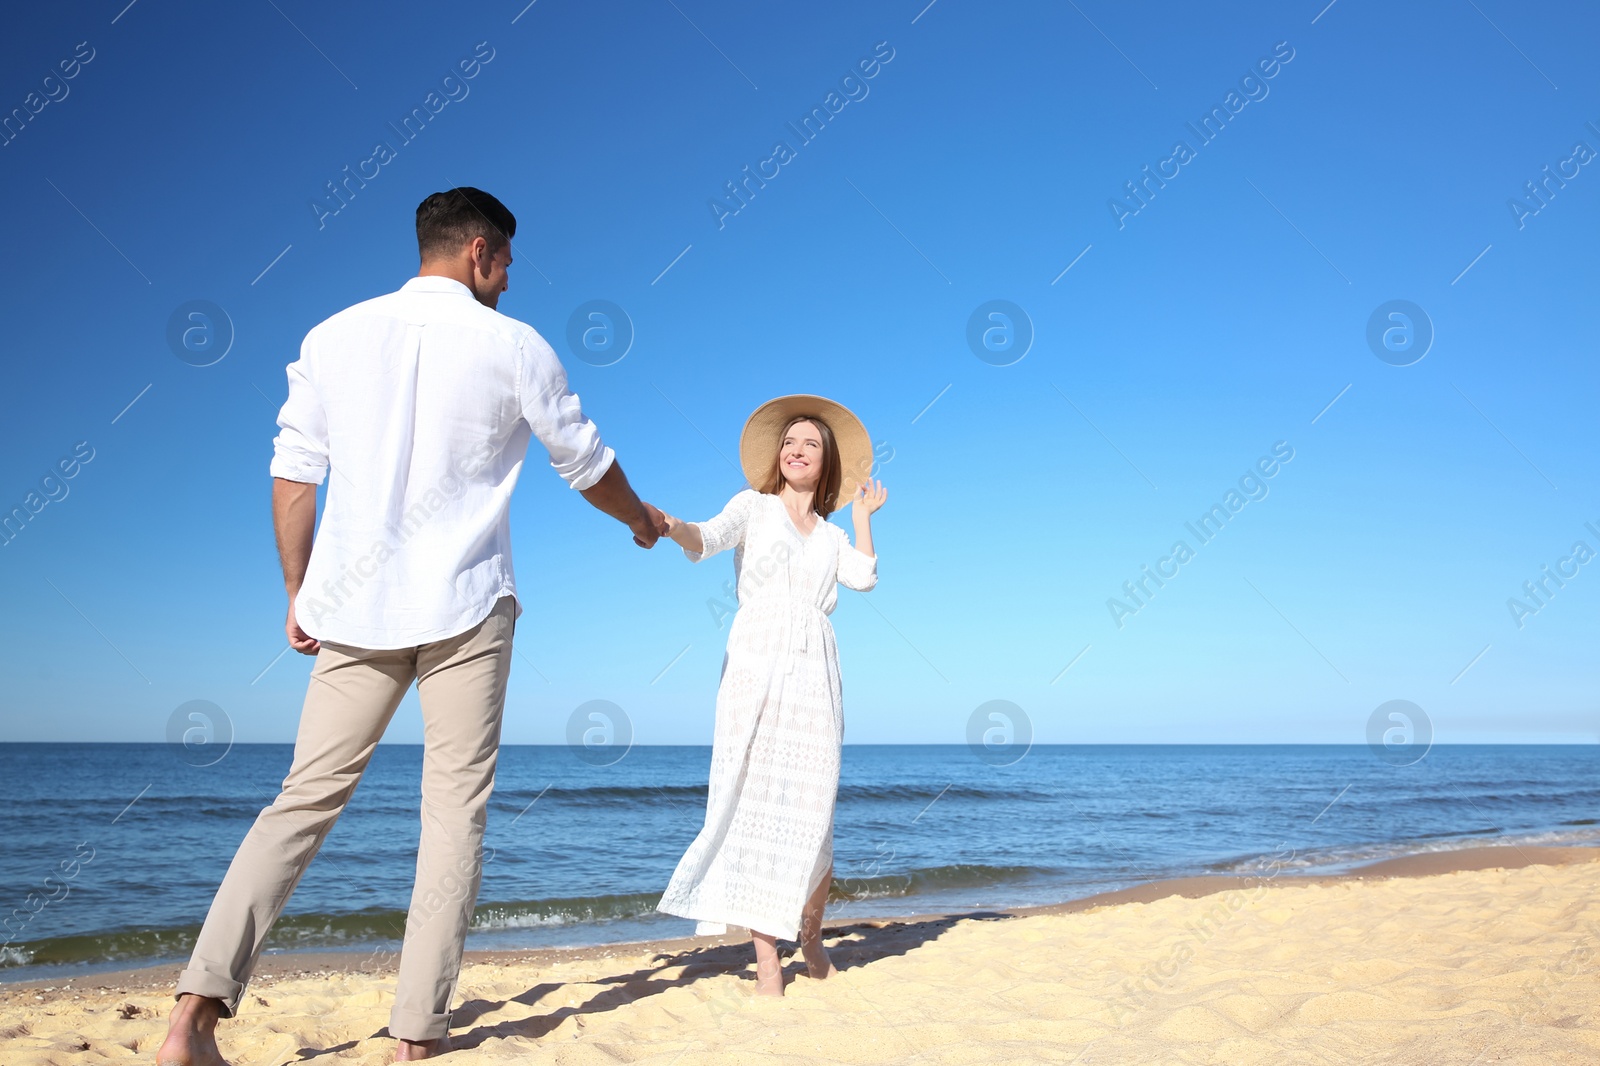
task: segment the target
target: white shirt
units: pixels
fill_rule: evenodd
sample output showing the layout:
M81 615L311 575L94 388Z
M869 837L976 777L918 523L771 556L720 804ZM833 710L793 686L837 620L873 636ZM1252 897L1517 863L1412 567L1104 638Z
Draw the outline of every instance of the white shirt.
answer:
M333 471L304 582L295 600L297 622L318 640L371 649L406 648L460 634L486 618L501 595L516 595L507 509L532 435L551 455L551 465L575 489L596 484L615 459L569 387L564 369L549 344L532 328L479 303L465 284L430 275L409 280L399 291L357 304L312 328L302 344L300 359L287 367L289 394L280 413L271 475L293 481L320 484Z

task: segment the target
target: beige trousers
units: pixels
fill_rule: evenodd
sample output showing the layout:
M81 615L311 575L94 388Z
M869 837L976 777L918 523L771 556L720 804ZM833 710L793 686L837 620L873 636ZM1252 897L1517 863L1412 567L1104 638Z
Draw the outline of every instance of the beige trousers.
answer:
M421 831L414 890L407 918L390 1033L395 1038L422 1042L446 1035L465 939L479 887L486 807L493 785L515 623L515 599L506 595L482 623L456 636L409 649L377 651L324 643L317 654L299 726L292 766L275 802L263 810L239 848L213 903L176 991L221 999L226 1018L234 1015L268 933L312 859L352 795L386 726L414 679L417 684L424 723Z

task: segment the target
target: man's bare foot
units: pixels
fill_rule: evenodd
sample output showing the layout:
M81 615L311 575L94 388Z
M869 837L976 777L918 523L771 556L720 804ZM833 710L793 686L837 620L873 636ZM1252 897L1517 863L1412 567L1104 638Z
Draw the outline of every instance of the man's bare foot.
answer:
M808 975L814 979L820 980L828 978L837 972L819 936L813 941L801 941L801 951L807 966Z
M157 1054L158 1066L227 1066L215 1041L215 1026L220 1017L221 1004L219 1000L192 994L181 994L169 1017L169 1030Z
M439 1038L427 1041L398 1040L395 1057L396 1062L421 1060L442 1055L452 1050L448 1034Z

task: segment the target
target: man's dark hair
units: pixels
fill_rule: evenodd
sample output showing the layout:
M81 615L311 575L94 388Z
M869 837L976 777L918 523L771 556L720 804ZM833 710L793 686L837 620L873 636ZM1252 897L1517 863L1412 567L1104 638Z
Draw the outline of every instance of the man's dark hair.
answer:
M515 237L516 217L493 195L473 187L459 187L430 195L416 209L416 226L420 257L424 260L438 256L451 256L477 237L484 237L492 254Z

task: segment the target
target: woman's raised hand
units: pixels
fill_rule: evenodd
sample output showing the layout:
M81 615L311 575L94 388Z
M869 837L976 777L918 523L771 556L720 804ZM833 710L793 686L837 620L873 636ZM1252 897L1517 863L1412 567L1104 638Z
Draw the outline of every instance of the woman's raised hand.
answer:
M860 519L871 515L882 507L887 497L887 491L880 481L870 479L858 486L851 500L853 518Z

